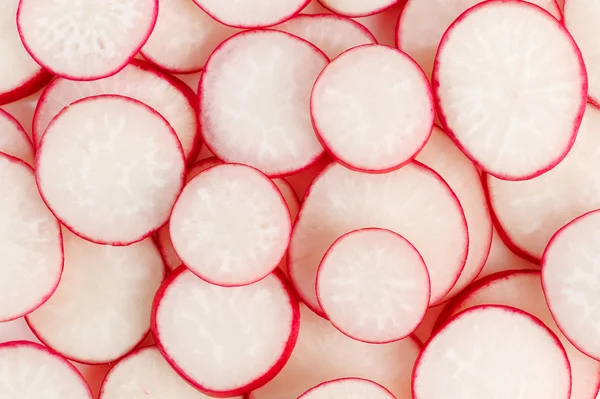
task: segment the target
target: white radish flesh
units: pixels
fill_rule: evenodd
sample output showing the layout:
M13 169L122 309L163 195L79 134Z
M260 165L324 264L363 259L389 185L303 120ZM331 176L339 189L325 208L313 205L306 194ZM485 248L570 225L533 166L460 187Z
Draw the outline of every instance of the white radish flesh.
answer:
M6 154L22 160L30 166L33 167L34 163L34 151L32 143L24 129L16 119L8 113L0 109L0 151Z
M251 28L264 27L280 23L290 18L299 12L307 5L310 0L280 0L276 2L268 0L258 0L244 1L224 2L220 0L192 0L213 18L225 25L241 28Z
M329 10L337 14L353 17L362 17L380 13L396 4L400 0L319 0L320 4Z
M297 399L362 399L366 398L373 399L396 399L387 389L372 381L356 378L345 378L336 380L324 382L306 392Z

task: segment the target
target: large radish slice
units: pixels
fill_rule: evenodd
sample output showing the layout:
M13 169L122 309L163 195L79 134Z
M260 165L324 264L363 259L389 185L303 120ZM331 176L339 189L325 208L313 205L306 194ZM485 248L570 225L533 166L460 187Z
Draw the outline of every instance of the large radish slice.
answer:
M33 167L34 163L34 151L32 143L27 134L19 122L11 115L0 108L0 152L10 155L23 161Z
M66 2L62 0L20 0L17 14L17 23L20 37L26 49L37 62L56 75L75 80L93 80L113 75L127 65L147 40L156 22L158 10L158 0L118 0Z
M263 385L277 375L288 359L297 340L300 318L298 303L284 278L277 272L254 284L240 287L229 288L212 285L198 278L190 271L181 266L165 282L156 296L153 313L153 332L159 349L176 371L195 387L211 395L228 396L240 395Z
M416 63L404 53L390 47L378 45L366 45L348 50L327 65L316 81L311 96L311 115L315 129L323 145L339 162L352 169L375 172L382 172L396 169L412 159L425 144L430 135L434 119L434 105L430 87L426 77Z
M440 118L447 132L466 154L486 172L506 180L523 180L533 178L555 167L567 154L573 144L584 112L587 93L587 76L581 53L570 35L561 23L539 7L521 0L494 0L476 5L461 15L444 34L436 56L432 80Z
M410 399L410 378L413 366L420 350L420 343L412 336L400 341L378 345L368 344L349 338L336 329L327 321L318 316L305 306L301 305L300 331L297 343L287 364L275 378L264 386L250 393L249 399L267 399L296 398L309 389L325 381L353 376L374 381L383 386L399 399Z
M264 27L277 24L285 21L297 14L308 4L310 0L281 0L274 2L270 0L261 0L226 2L219 0L192 0L213 18L223 24L240 28L253 28Z
M78 399L92 399L92 394L87 384L77 369L66 360L50 350L38 344L26 341L12 341L0 345L0 397L8 399L43 398Z
M316 287L319 304L332 324L346 335L361 341L373 343L386 343L404 338L413 332L422 320L428 307L430 294L430 284L427 268L420 254L411 243L401 236L389 230L367 228L350 232L337 239L327 251L320 264L317 275Z
M301 395L298 399L360 399L364 398L375 399L396 399L387 389L372 381L358 378L343 378L322 383Z
M170 233L172 242L176 252L186 266L203 279L211 283L223 286L236 286L250 284L263 278L275 269L283 257L288 246L291 232L291 219L290 212L279 190L271 180L259 171L253 168L238 164L226 164L213 167L197 175L186 185L174 206L170 221Z
M130 351L149 333L152 301L164 277L165 268L159 253L151 238L126 247L103 246L86 241L63 229L65 254L65 268L59 285L53 296L42 306L27 316L27 320L34 333L44 343L66 357L82 363L95 364L112 362Z
M46 207L40 197L35 182L33 170L22 161L2 153L0 153L0 227L0 251L2 258L0 269L0 291L2 299L0 303L0 321L6 321L18 318L34 310L44 303L54 292L60 280L63 267L63 255L61 231L58 222Z
M84 98L63 109L51 122L41 142L36 161L36 178L44 201L62 223L77 234L91 241L103 244L126 245L139 241L150 235L167 222L172 207L183 185L185 164L180 144L173 130L165 119L152 109L138 101L127 97L111 95Z
M199 87L201 121L205 143L214 154L224 161L242 163L258 168L270 177L294 173L314 163L323 152L311 124L309 104L310 92L318 75L328 62L327 57L313 45L297 37L283 32L267 30L254 30L240 33L221 44L211 56L202 75Z
M455 195L439 175L418 162L413 162L396 171L383 174L365 174L349 170L338 164L331 164L314 181L305 198L295 225L289 250L288 267L291 279L304 302L317 312L323 314L316 299L315 286L317 268L326 251L337 238L350 231L367 227L385 228L401 235L413 244L423 257L431 279L431 292L430 305L435 305L450 291L462 271L467 254L468 238L466 222L460 205Z
M39 145L43 135L51 120L65 107L76 101L88 97L106 94L113 94L131 97L150 106L163 116L174 129L180 141L187 161L193 160L201 144L196 112L196 97L193 91L182 82L157 71L146 63L138 60L134 60L120 72L108 78L90 82L77 82L59 78L52 81L42 94L35 112L33 124L33 136L35 146Z
M320 4L329 10L337 14L353 17L362 17L377 14L393 6L401 0L318 0Z

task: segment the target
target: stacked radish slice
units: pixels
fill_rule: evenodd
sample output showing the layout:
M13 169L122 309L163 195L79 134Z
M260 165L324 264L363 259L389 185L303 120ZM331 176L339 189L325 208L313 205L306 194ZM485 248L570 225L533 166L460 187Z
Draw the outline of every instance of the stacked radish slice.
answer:
M91 0L3 0L0 15L0 399L207 399L213 397L252 399L595 399L600 396L600 155L600 47L597 37L600 8L596 0L568 0L564 6L552 0Z

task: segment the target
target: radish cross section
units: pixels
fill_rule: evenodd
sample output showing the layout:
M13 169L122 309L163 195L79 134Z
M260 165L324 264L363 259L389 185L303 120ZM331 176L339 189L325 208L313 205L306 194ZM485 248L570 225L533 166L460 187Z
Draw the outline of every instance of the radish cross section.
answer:
M367 398L372 399L396 399L387 389L372 381L358 378L346 378L325 382L311 389L297 399L363 399Z

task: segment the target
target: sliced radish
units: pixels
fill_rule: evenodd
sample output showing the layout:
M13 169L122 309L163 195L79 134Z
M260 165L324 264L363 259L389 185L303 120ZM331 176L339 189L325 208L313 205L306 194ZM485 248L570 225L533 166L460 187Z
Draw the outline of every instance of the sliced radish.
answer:
M8 399L42 398L79 399L92 399L92 393L82 376L73 365L57 354L38 344L26 341L12 341L0 345L0 397Z
M299 12L308 4L310 0L281 0L274 2L270 0L262 0L242 1L226 2L219 0L192 0L213 18L223 24L239 28L251 28L264 27L280 23L292 17Z
M329 246L341 235L353 230L368 227L386 228L403 236L415 246L422 256L428 269L431 280L431 292L430 305L434 305L444 298L457 280L464 265L467 253L468 240L466 223L463 212L455 195L439 175L418 162L413 162L396 171L383 174L367 174L351 171L338 164L329 165L314 181L305 198L293 232L289 251L288 266L291 279L302 298L312 309L322 314L315 292L315 283L318 266Z
M486 172L506 180L523 180L533 178L555 167L567 154L573 144L584 112L587 92L587 78L584 64L577 46L562 24L539 7L520 0L485 1L471 8L460 16L445 33L437 52L432 80L440 118L447 132L466 154Z
M21 40L32 57L40 64L56 75L75 80L93 80L113 75L126 66L147 40L156 22L158 10L158 0L119 0L66 2L62 0L20 0L17 14L17 23Z
M276 176L294 173L314 163L323 152L311 125L309 105L310 92L318 75L328 62L327 57L318 49L304 40L283 32L267 30L255 30L241 33L224 42L211 56L202 75L199 90L203 136L208 147L217 156L227 162L236 162L254 166L270 176Z
M0 110L0 152L10 155L23 161L33 167L34 161L34 151L32 143L27 134L21 125L13 116L1 109Z
M343 378L322 383L301 395L298 399L359 399L363 398L376 399L395 399L394 395L380 385L372 381L358 378Z
M53 294L60 280L63 267L62 239L59 224L43 203L36 187L33 170L22 161L0 152L0 192L4 194L0 198L0 252L2 259L0 270L0 291L2 298L0 305L0 322L16 319L32 311L41 305Z
M406 54L386 46L376 45L365 45L346 51L327 66L319 76L311 93L311 115L315 129L323 145L340 162L351 169L376 172L393 170L411 160L425 144L431 132L434 119L433 99L428 81L420 68Z
M393 6L401 0L322 0L318 0L323 7L337 14L353 17L360 17L367 16L379 13Z
M297 301L287 283L277 272L254 284L232 288L219 287L208 283L198 278L190 271L182 267L174 272L163 285L156 297L153 312L153 332L159 349L176 371L197 388L211 395L228 396L240 395L263 385L277 375L287 361L297 340L300 317Z
M213 167L203 172L191 180L186 186L174 206L170 221L170 232L173 245L178 255L186 266L203 279L214 284L225 286L236 286L250 284L263 278L275 269L283 257L288 246L291 230L291 219L289 210L281 194L273 182L256 169L238 164L227 164Z
M366 27L375 37L379 44L395 47L396 27L397 21L406 1L407 0L401 0L393 6L382 12L365 17L353 18L358 22Z
M399 340L411 334L423 319L429 303L430 285L427 268L421 256L414 246L403 237L389 230L383 229L366 228L353 231L338 238L327 251L320 264L317 274L316 287L319 304L332 324L346 335L361 341L373 343L384 343Z
M187 161L193 160L201 144L196 113L195 96L192 90L180 81L155 70L143 61L133 60L131 64L115 75L105 79L91 82L76 82L60 78L53 81L45 90L40 99L34 116L33 127L34 144L38 146L51 120L65 107L83 98L105 94L116 94L134 98L150 106L163 116L174 129L180 141Z

